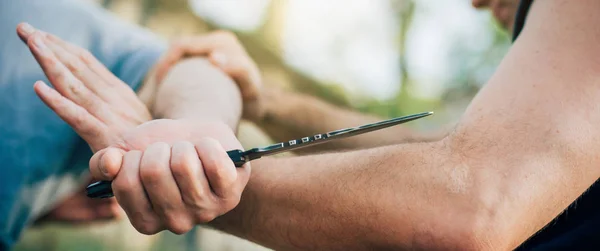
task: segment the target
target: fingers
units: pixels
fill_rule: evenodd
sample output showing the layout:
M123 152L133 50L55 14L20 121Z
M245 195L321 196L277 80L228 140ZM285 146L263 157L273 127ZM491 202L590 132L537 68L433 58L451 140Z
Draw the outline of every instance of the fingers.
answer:
M88 142L94 151L106 147L108 143L107 141L108 129L104 124L80 106L74 103L70 100L64 97L55 90L51 88L41 81L39 81L34 84L34 89L36 93L46 105L50 108L63 120L67 123L87 142Z
M115 179L121 168L124 154L123 150L116 148L108 147L110 148L103 149L95 153L90 160L89 166L92 177L98 180L104 180L109 181Z
M59 93L85 109L91 114L100 120L108 124L116 124L115 114L110 110L108 106L85 86L80 80L76 78L62 62L60 62L47 44L43 35L39 32L35 32L28 41L28 45L34 56L51 82Z
M182 199L179 188L170 169L171 148L168 144L161 142L151 144L145 151L141 160L140 177L144 188L145 188L154 210L164 223L169 230L177 234L181 234L190 230L194 225L187 211Z
M68 44L59 38L50 34L45 35L48 47L60 62L64 64L69 71L78 79L94 94L107 103L112 104L121 100L116 96L114 91L109 84L110 82L106 81L98 74L92 70L91 65L97 62L95 58L84 50L76 46Z
M234 79L239 86L244 100L249 101L256 98L262 82L259 69L253 61L246 55L231 59L225 54L219 51L215 51L209 55L209 61L214 65L218 67Z
M91 69L99 77L103 79L106 85L119 85L116 83L123 83L117 77L110 73L106 67L101 63L88 51L82 48L67 42L55 36L36 29L28 23L20 23L17 27L17 33L21 39L24 43L28 43L28 41L36 32L40 33L50 41L60 47L65 51L75 57L79 59Z
M196 148L201 160L204 170L209 182L210 186L215 194L220 198L234 198L239 196L238 191L235 191L234 186L237 179L237 170L233 163L219 142L213 139L206 138L200 141L196 144Z
M20 39L25 43L27 43L27 41L30 37L35 31L35 28L30 25L31 24L25 23L21 23L17 25L17 33Z
M89 70L89 74L83 75L74 74L79 78L83 80L82 82L93 92L99 96L103 100L110 104L115 104L115 107L118 107L117 103L125 103L138 109L144 109L143 104L136 99L131 99L127 97L136 97L136 95L130 87L119 79L111 72L88 51L82 48L65 41L51 34L45 34L47 40L56 47L55 52L57 55L68 54L72 61L77 61L76 65L80 65L85 66L85 70ZM63 59L59 56L59 60L64 63ZM74 70L70 67L72 71Z
M120 172L113 182L112 185L113 192L117 200L127 215L135 229L144 234L153 234L157 233L163 229L163 225L158 215L153 210L150 202L147 197L140 179L140 165L143 153L140 151L131 151L124 154Z
M238 184L238 172L219 142L212 139L201 139L195 146L188 142L175 142L171 147L167 143L159 142L149 145L143 152L137 151L126 152L120 162L116 157L120 152L116 150L106 149L95 154L90 163L91 171L95 177L108 178L114 176L112 171L102 170L102 167L120 165L112 184L112 189L119 203L130 219L134 227L142 233L149 234L156 233L163 229L167 229L176 234L182 234L192 229L195 224L208 222L234 208L238 203L244 184Z
M182 196L184 203L194 218L197 223L204 223L210 221L219 215L212 213L208 209L214 208L212 205L216 203L216 199L211 190L206 177L200 160L193 144L186 142L177 142L173 144L171 151L171 170Z
M130 125L122 123L124 118L136 125L150 118L147 108L138 98L131 88L117 78L92 55L87 51L79 47L64 41L55 36L36 29L30 25L23 23L17 27L17 33L28 45L31 51L49 79L56 88L59 93L81 106L99 119L112 127L119 128L119 126L127 127Z
M139 100L133 90L111 73L90 53L86 50L66 42L51 34L46 34L45 37L48 42L48 46L59 61L65 65L75 77L83 83L91 92L95 96L106 104L111 104L104 106L112 111L110 113L118 114L122 117L135 117L135 111L145 111L146 108ZM111 117L104 118L107 122L111 122ZM126 109L131 107L135 109Z
M162 58L158 60L156 71L156 80L159 84L163 80L167 73L169 69L185 56L186 52L183 48L174 44L167 50Z
M190 37L185 37L177 40L172 43L169 49L159 61L157 69L157 80L160 82L166 75L170 68L187 55L201 56L209 54L218 48L232 48L237 39L233 33L225 31L217 31L207 35Z

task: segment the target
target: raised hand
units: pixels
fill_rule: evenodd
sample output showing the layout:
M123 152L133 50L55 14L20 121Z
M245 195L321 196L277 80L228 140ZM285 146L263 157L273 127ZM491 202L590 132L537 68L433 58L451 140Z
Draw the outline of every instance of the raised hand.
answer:
M131 90L114 76L86 51L63 41L56 37L21 24L17 32L27 44L56 90L39 81L34 86L36 92L45 103L87 141L95 153L90 162L90 171L93 177L100 180L114 180L112 188L116 198L127 214L133 226L142 233L151 234L167 229L177 234L187 232L193 225L206 222L234 208L239 202L241 194L249 178L250 165L235 169L225 150L242 149L233 132L225 123L215 121L181 120L155 120L144 123L149 117L146 109Z
M151 116L147 108L138 98L133 90L114 75L92 55L88 51L64 41L53 35L37 30L28 24L24 23L18 26L17 32L20 37L28 46L56 90L49 88L43 81L38 81L34 86L35 91L44 102L76 130L95 152L119 141L121 136L124 132L150 120ZM66 121L63 114L72 114L75 119Z
M256 64L250 57L242 45L233 33L226 31L216 31L208 34L181 38L174 42L157 65L157 79L162 79L173 65L182 58L188 56L207 56L210 62L222 70L235 80L241 91L244 103L243 117L252 121L256 121L260 119L264 112L261 105L260 99L262 84L261 74Z

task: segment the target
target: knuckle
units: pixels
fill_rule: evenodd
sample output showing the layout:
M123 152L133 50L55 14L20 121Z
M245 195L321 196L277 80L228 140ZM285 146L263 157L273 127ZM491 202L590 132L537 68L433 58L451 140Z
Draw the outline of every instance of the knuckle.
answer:
M182 193L182 199L186 206L188 208L193 211L199 211L204 209L209 201L214 198L208 197L211 195L206 192L204 188L201 187L197 189L193 189L193 191L188 191L184 193Z
M125 194L129 193L129 190L130 192L134 186L135 188L136 181L132 177L120 175L114 180L112 184L112 188L116 195L117 194Z
M90 65L94 61L94 57L89 51L85 50L80 50L78 53L78 58L85 64Z
M205 147L205 148L212 149L216 148L220 150L219 148L223 148L222 147L220 143L220 142L213 138L207 137L201 139L201 145Z
M183 161L173 161L171 165L171 171L174 177L177 179L192 178L191 176L193 172L192 171L192 166L187 163Z
M230 161L225 161L224 158L216 158L216 160L213 167L213 171L215 175L219 180L223 187L230 187L235 180L236 178L237 172L236 174L235 168L232 163L227 163L232 161L228 160Z
M221 183L224 185L228 184L230 179L230 175L228 170L217 161L215 161L215 163L213 165L213 172L216 177L219 181Z
M146 235L152 235L162 231L161 226L157 221L153 220L146 219L144 216L138 213L139 214L135 217L131 219L131 223L134 228L139 232Z
M159 228L157 224L155 224L144 222L145 223L140 223L136 224L132 223L132 224L137 231L143 234L148 235L152 235L157 233L161 231L162 229Z
M165 142L154 142L150 147L154 149L156 152L161 154L166 152L170 151L170 145Z
M126 194L131 186L131 184L126 182L123 182L118 179L112 182L112 189L115 195L120 197L120 195Z
M141 166L140 171L140 176L143 182L146 183L154 183L158 182L161 178L163 174L162 170L161 170L160 166L153 162L151 163L145 163L147 164Z
M190 231L193 227L194 226L190 220L186 217L170 217L165 223L166 225L168 230L174 233L179 235L184 234Z
M191 204L196 208L201 208L203 207L203 203L201 203L202 200L209 199L210 194L203 188L201 188L195 190L195 198L193 203ZM205 174L200 174L203 175Z
M200 212L195 214L195 217L196 223L201 224L210 222L216 218L217 216L217 214L213 212L207 211L202 211Z
M210 199L207 195L205 191L202 189L201 189L188 193L184 194L183 200L186 206L190 211L195 212L200 212L206 209L209 204Z
M173 144L173 148L184 149L191 147L189 146L193 147L193 144L189 143L191 142L185 141L178 141L174 143Z
M67 68L74 74L77 75L81 74L86 69L86 65L81 61L75 58L71 58L66 64Z
M227 212L233 209L239 204L240 200L240 195L236 194L229 197L228 199L224 200L221 201L221 206L225 212Z
M75 96L83 96L85 92L85 88L82 84L77 81L73 81L73 83L67 85L67 86L69 93L70 93ZM65 79L66 80L68 78L65 73L63 76Z
M144 155L145 160L142 160L142 163L140 167L140 176L144 182L149 182L153 183L159 181L165 174L168 167L168 163L163 163L160 155L165 154L162 146L155 144L154 143L151 147L154 149L147 149ZM168 150L168 144L167 146L167 152Z
M141 178L144 182L155 183L159 181L163 175L163 173L161 170L160 166L154 163L149 163L151 164L144 165L140 170L140 176Z
M64 108L67 109L73 109L71 113L72 115L69 119L72 126L77 129L78 133L79 133L83 136L88 136L99 137L101 133L93 128L85 125L89 123L88 118L87 118L89 114L84 108L77 106L78 107L74 107Z
M171 170L173 174L177 178L181 178L190 177L193 173L194 164L195 160L194 159L195 157L189 149L194 149L192 144L188 142L178 142L173 145L173 153L171 157Z
M44 65L50 69L52 71L56 71L56 69L59 64L59 63L55 58L45 55L40 55L39 57L39 61L40 59L42 65ZM52 72L51 71L51 75L53 75L56 73Z
M86 111L82 108L78 106L73 108L73 118L72 120L74 125L82 125L84 122L85 124L85 113Z
M222 182L229 183L234 177L232 170L235 170L235 168L219 142L217 140L210 138L204 138L201 143L199 150L204 152L203 157L201 160L203 165L204 169L213 174L215 178Z
M53 69L52 69L49 77L50 77L55 81L59 83L64 83L69 80L67 73L64 68L60 67L58 67Z

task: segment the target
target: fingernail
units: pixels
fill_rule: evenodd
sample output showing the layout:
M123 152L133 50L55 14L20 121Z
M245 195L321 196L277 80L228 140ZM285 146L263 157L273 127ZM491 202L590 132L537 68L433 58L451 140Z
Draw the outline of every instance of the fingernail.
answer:
M105 175L107 178L109 175L108 171L105 165L101 162L100 161L99 168L103 175Z
M105 160L107 153L111 150L107 150L100 158L98 162L98 168L105 177L108 177L108 170L107 170L105 165L106 159Z
M34 40L33 42L35 47L39 49L41 51L46 51L47 49L47 47L41 36L37 36L33 38Z
M22 31L27 35L28 35L32 34L35 30L30 24L26 23L24 23L21 27Z
M217 52L215 52L211 54L211 58L220 66L225 66L227 62L227 58L224 54Z
M34 85L38 85L40 89L41 87L42 91L46 91L50 89L49 86L47 86L44 82L39 80L40 81L36 81Z

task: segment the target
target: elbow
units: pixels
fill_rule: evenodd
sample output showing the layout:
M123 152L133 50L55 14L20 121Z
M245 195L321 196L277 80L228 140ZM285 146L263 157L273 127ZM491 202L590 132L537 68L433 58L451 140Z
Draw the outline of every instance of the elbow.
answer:
M501 220L497 218L495 212L486 210L474 213L470 211L456 214L456 217L451 219L441 219L440 222L434 223L435 227L431 228L427 231L415 234L412 241L410 249L429 250L488 250L493 251L498 250L512 250L516 247L513 242L510 233Z
M498 250L511 250L517 247L523 240L515 239L514 231L521 227L506 219L504 211L499 207L489 207L485 200L472 199L470 203L457 206L440 206L438 213L426 217L413 222L412 236L400 235L391 237L391 242L384 243L373 248L379 250L487 250L493 251ZM394 232L399 227L407 224L406 219L395 219L386 223L386 232Z
M479 167L478 163L467 163L460 157L450 157L445 163L455 163L445 167L450 167L449 173L443 173L443 177L453 177L446 186L441 186L440 193L444 194L442 201L437 201L433 204L436 208L429 212L428 217L419 220L421 226L415 229L410 249L439 250L511 250L515 248L524 240L520 234L524 224L517 220L521 215L510 197L501 188L505 186L504 182L494 178L490 180L490 177L494 177L494 171ZM466 168L459 176L453 174L457 167ZM458 192L454 183L467 188ZM441 147L453 146L447 142L440 142ZM448 156L456 156L449 152Z
M515 248L511 246L508 235L508 232L501 230L504 228L494 223L497 222L486 216L478 215L480 216L474 215L463 224L457 224L462 229L457 229L456 225L450 228L455 231L449 234L448 246L443 249L449 248L455 250L511 250Z

